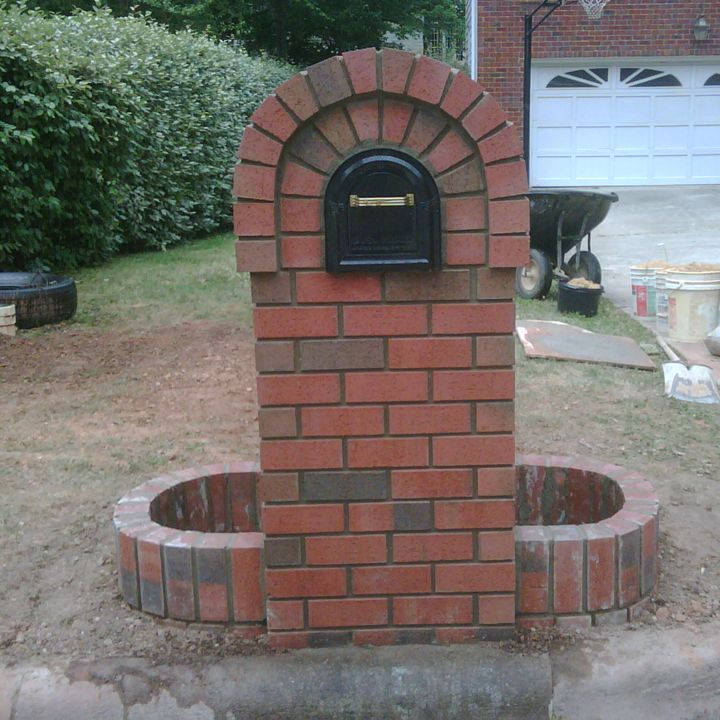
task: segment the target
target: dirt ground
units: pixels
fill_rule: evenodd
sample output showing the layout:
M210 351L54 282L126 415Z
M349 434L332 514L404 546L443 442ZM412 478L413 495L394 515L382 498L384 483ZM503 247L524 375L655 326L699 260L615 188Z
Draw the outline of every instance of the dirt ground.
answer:
M162 624L123 605L117 589L111 523L112 507L119 497L144 480L168 470L256 456L258 443L252 339L248 330L235 324L185 323L138 333L130 330L119 333L71 325L11 339L0 336L0 367L2 414L0 535L2 582L0 586L0 651L6 662L55 658L65 660L121 655L190 661L199 655L255 652L257 648L227 632ZM659 374L541 361L521 361L518 368L518 451L589 455L645 472L654 482L663 502L662 573L654 610L643 619L649 624L700 623L720 613L720 523L719 412L715 409L677 408L661 397Z

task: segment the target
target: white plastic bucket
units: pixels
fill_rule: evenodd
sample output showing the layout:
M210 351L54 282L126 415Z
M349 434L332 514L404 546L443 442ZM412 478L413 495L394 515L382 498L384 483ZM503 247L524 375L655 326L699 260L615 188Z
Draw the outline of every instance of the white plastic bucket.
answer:
M638 317L650 317L655 316L656 310L656 302L655 269L636 267L630 267L632 295L635 301L635 312Z
M668 270L666 276L666 288L668 300L668 332L670 338L683 342L693 342L700 341L718 325L718 306L720 302L720 271L686 271Z
M656 269L655 274L656 304L656 326L658 334L666 335L668 331L668 299L666 287L666 271L663 269Z

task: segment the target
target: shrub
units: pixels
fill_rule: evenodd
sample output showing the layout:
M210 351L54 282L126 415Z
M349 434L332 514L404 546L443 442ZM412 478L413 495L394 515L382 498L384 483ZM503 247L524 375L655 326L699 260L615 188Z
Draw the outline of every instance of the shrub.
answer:
M41 266L65 268L102 261L118 249L164 248L228 224L231 175L235 151L243 129L257 103L292 71L289 66L262 59L252 59L239 49L188 31L173 34L144 17L113 18L108 11L81 12L69 17L43 15L19 6L0 10L0 171L3 180L0 196L0 266L5 268Z

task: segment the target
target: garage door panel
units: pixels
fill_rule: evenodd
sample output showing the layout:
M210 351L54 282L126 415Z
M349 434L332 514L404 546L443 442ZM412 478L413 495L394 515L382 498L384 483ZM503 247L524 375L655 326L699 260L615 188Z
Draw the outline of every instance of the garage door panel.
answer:
M539 98L533 106L533 114L538 123L542 124L557 125L564 124L573 117L573 98L545 97L547 98Z
M567 178L574 175L572 158L566 157L539 157L535 160L534 169L538 183L548 185L567 183Z
M655 156L653 160L652 179L668 181L669 180L683 180L687 178L688 174L688 170L689 160L687 155L670 155L666 156Z
M611 166L611 160L609 156L592 156L576 156L576 175L579 181L597 181L606 178L610 172Z
M692 137L692 144L695 149L717 149L720 153L720 125L710 126L697 125L693 128ZM720 97L718 101L720 104Z
M615 101L615 123L619 125L626 124L632 125L643 124L649 124L652 116L652 105L651 98L646 96L639 96L637 97L617 97Z
M720 91L713 95L700 95L695 98L694 109L694 117L696 122L701 123L716 124L720 123Z
M596 127L576 127L575 145L578 152L583 152L594 151L606 153L611 149L611 127Z
M699 179L712 179L720 183L720 155L716 154L708 155L693 155L691 158L691 169L692 177Z
M689 139L690 129L686 126L656 126L654 129L654 141L653 146L656 151L682 150L686 153L689 147Z
M646 151L650 143L650 129L647 127L615 127L615 141L614 145L617 152L628 152Z
M576 112L575 119L578 124L589 124L610 123L612 119L612 98L608 96L606 97L577 97L575 105Z
M539 129L536 136L538 145L548 152L571 152L573 148L573 127L544 127Z
M658 123L668 124L672 123L685 124L690 116L691 110L691 100L689 95L676 97L672 96L659 96L655 98L653 117L653 122Z
M617 180L627 182L643 180L647 178L649 174L649 158L646 156L624 156L622 157L615 157L614 162L614 175Z

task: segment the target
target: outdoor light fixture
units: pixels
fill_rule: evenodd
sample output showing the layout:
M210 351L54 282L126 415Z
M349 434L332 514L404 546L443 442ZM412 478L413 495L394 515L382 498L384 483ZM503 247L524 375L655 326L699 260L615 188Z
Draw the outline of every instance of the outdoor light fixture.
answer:
M708 40L710 33L710 26L705 18L704 13L701 13L695 21L693 25L693 32L695 40L699 42L706 41Z

